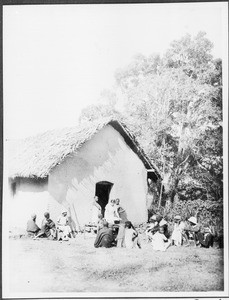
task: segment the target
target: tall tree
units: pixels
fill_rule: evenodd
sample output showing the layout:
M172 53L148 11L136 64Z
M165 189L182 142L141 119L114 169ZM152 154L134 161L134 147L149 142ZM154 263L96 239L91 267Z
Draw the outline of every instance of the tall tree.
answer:
M146 57L142 55L136 56L131 64L122 70L116 72L117 91L123 95L124 107L122 118L138 139L149 156L159 167L163 175L164 197L162 203L166 198L169 203L173 203L176 194L182 199L197 198L216 200L222 198L222 74L222 63L220 59L214 61L211 54L212 44L206 37L201 31L194 39L189 35L173 42L163 58L156 54ZM110 115L115 117L120 116L116 108L118 97L116 93L105 91L103 95L104 103L92 106L83 111L81 118L88 120ZM191 195L188 191L192 191Z

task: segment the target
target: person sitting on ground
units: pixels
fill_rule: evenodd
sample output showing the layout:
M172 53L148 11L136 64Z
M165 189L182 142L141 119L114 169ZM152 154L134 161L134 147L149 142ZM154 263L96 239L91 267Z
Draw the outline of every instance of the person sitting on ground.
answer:
M188 238L188 243L185 245L188 246L190 245L189 238L192 237L193 237L194 243L196 247L198 243L198 235L197 235L200 230L200 226L197 222L197 218L195 217L190 217L188 220L189 224L184 229L186 234Z
M72 231L69 225L69 223L67 215L67 211L64 209L61 214L57 220L57 227L58 233L62 233L63 235L62 240L67 241L69 239L69 235L72 239Z
M99 199L97 195L96 197L95 195L94 200L92 204L91 213L91 223L94 225L96 225L98 220L98 215L102 213L102 209L99 203L98 202Z
M200 246L206 248L213 247L213 236L209 228L207 227L202 227L198 233L197 234L198 240L200 244Z
M108 222L104 220L103 223L103 228L101 228L98 232L94 243L94 247L97 248L102 247L109 248L113 246L114 245L114 241L113 232L112 228L108 228Z
M147 237L148 242L150 242L152 239L152 237L159 228L159 225L157 219L157 215L152 215L150 219L150 223L147 227L145 233Z
M136 246L137 245L141 250L141 246L140 241L138 235L138 233L130 221L126 221L125 224L124 240L124 244L126 248L135 248Z
M37 235L34 239L36 239L40 237L46 237L54 239L56 236L56 228L55 224L50 218L50 214L47 212L45 212L44 215L45 218L43 220L41 225L41 229Z
M170 237L169 231L168 228L168 224L166 220L162 218L160 222L159 223L159 227L163 227L164 231L164 234L167 239Z
M171 241L172 245L174 244L176 246L180 246L182 245L183 233L185 227L185 223L181 221L181 216L178 215L174 217L174 224L173 231L171 237Z
M169 247L171 242L170 242L164 234L164 227L162 226L160 226L158 231L154 234L152 238L152 242L153 250L158 251L167 251L165 250Z
M40 229L36 223L36 214L32 214L31 217L31 218L32 219L28 220L27 225L27 229L26 229L28 236L33 237L37 235L40 230Z

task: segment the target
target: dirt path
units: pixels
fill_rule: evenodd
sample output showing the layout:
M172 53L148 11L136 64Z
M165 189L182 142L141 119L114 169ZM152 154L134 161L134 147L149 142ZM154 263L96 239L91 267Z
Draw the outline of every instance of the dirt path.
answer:
M69 243L45 240L36 241L27 239L10 239L10 292L131 292L186 291L223 291L223 255L221 250L217 249L208 249L189 247L170 247L165 253L161 252L154 252L149 244L143 244L143 249L134 249L128 250L124 248L120 249L115 248L109 249L94 249L93 244L94 238L88 238L84 240L81 235Z

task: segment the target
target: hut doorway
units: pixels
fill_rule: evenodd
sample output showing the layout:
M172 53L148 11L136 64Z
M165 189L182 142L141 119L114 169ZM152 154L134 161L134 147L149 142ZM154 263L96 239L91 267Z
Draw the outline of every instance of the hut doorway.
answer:
M106 181L103 181L96 183L95 195L98 196L98 202L100 205L102 209L102 214L104 217L105 207L107 204L109 199L109 195L112 187L113 185L113 183Z

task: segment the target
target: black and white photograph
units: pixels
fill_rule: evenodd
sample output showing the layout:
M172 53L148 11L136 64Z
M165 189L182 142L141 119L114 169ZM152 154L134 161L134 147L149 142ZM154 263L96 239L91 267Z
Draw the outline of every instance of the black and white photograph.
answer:
M2 219L2 298L32 299L37 298L65 299L92 297L221 297L228 297L228 2L87 4L53 4L3 5L3 177Z

